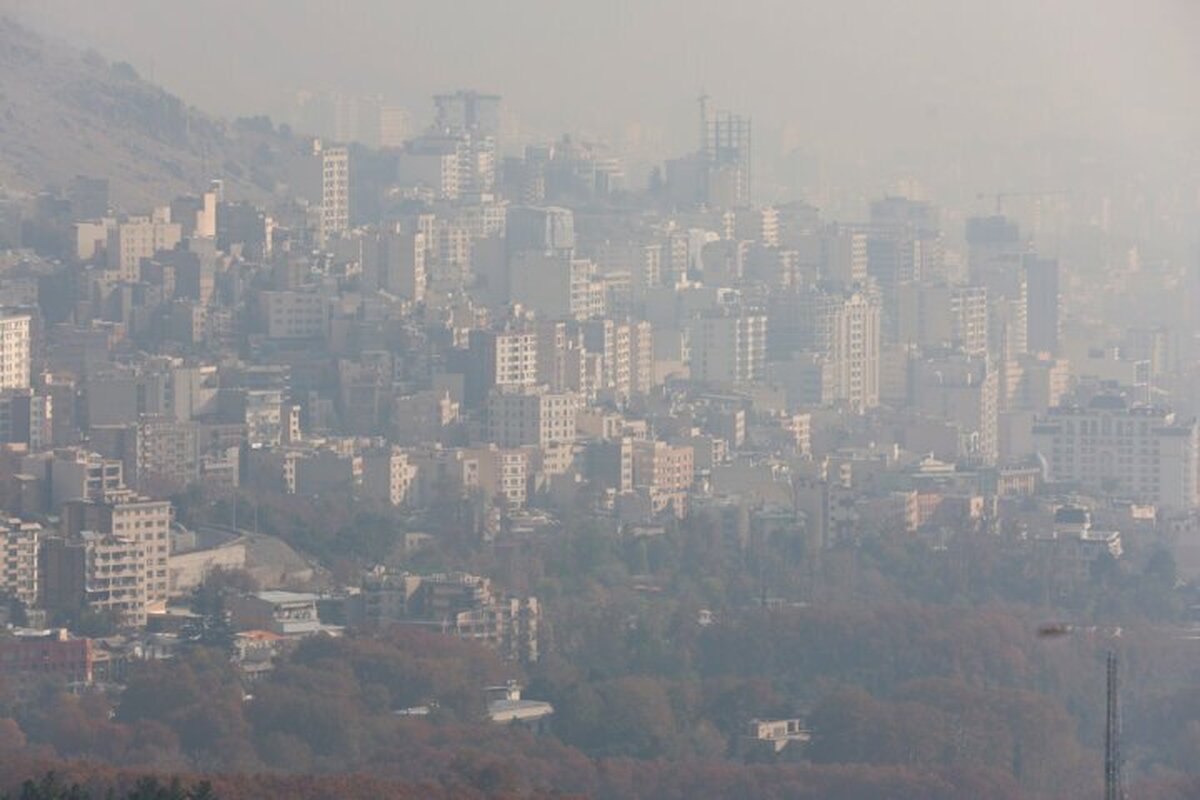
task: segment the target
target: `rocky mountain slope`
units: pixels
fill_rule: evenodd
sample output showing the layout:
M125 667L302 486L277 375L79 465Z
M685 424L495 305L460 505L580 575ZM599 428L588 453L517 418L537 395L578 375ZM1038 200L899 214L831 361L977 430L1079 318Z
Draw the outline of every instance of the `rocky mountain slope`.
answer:
M48 185L62 185L78 174L109 178L112 204L126 210L144 209L182 193L194 193L214 178L224 179L228 198L261 201L275 190L304 149L303 139L274 131L264 119L223 122L188 106L184 101L141 79L128 64L108 62L93 52L80 52L4 18L0 18L0 189L9 192L36 192Z

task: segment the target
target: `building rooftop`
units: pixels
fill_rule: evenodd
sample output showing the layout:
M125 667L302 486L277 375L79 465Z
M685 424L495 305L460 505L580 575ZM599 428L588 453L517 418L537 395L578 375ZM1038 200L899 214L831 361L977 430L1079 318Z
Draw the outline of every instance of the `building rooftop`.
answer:
M520 699L516 700L503 699L491 701L488 705L488 715L493 723L505 723L517 721L528 722L540 720L550 716L555 712L552 704L542 701Z
M313 593L296 592L281 590L268 590L257 592L254 596L266 602L274 604L303 603L314 603L321 599L320 595Z

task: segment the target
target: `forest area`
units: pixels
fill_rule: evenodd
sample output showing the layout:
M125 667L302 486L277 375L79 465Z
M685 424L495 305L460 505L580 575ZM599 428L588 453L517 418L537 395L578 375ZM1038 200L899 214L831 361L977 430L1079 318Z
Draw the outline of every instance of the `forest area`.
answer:
M0 743L8 769L0 777L0 787L15 793L40 764L85 787L135 790L138 775L179 776L185 788L204 780L218 797L251 797L263 781L300 781L290 796L320 796L336 783L338 797L366 797L386 785L389 796L504 797L759 797L1036 798L1083 797L1097 792L1101 776L1105 650L1116 646L1122 655L1127 769L1141 797L1190 797L1200 785L1200 696L1192 642L1179 636L1188 598L1166 550L1152 548L1098 571L1087 590L1040 605L1035 577L988 537L964 535L943 550L881 534L829 550L814 564L799 537L757 537L729 518L699 514L658 536L638 539L610 535L580 519L557 539L530 543L519 560L480 548L425 552L423 566L476 568L538 594L551 610L544 658L524 668L477 644L409 628L355 631L342 638L314 637L301 642L266 679L244 686L218 639L198 642L179 660L141 662L118 694L69 692L52 682L4 689ZM526 696L552 702L556 712L548 735L487 721L479 688L508 680L523 683ZM738 743L748 720L802 717L813 734L807 747L770 758L748 757ZM1040 624L1063 617L1121 630L1119 640L1093 634L1046 642L1035 635ZM220 587L207 586L196 597L196 606L219 614ZM419 704L433 709L425 718L394 713ZM766 592L787 602L761 602Z

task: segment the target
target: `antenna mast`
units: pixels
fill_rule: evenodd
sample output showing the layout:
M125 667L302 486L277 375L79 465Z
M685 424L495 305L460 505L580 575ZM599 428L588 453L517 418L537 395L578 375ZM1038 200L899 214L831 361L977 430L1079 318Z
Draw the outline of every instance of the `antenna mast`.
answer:
M1109 650L1107 654L1106 673L1106 719L1105 742L1105 800L1126 800L1123 785L1120 745L1119 680L1118 659L1115 651Z

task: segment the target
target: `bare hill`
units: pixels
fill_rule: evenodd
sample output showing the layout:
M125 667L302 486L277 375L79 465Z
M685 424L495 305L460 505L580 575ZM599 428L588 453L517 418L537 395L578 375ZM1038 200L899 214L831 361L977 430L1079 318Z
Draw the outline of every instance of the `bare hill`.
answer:
M111 64L93 52L80 52L4 18L0 18L0 188L28 192L63 184L78 174L109 178L113 204L124 209L147 208L182 193L194 193L214 177L223 179L231 199L264 200L287 173L288 164L302 152L303 141L273 132L265 120L226 123L187 106L181 99L141 79L126 63Z

